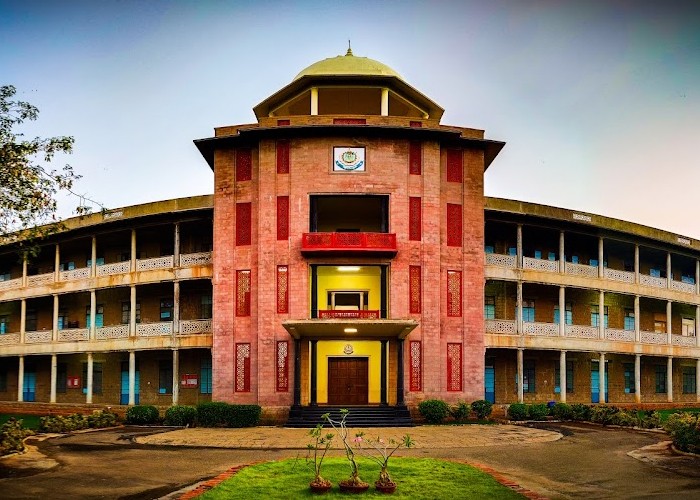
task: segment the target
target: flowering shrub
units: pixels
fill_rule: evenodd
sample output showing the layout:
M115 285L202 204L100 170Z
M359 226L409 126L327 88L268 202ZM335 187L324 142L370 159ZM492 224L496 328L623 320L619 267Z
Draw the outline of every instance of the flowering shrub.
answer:
M379 477L375 484L381 486L395 486L394 482L389 475L388 470L388 464L391 457L402 445L407 448L411 448L414 444L409 435L404 435L400 442L393 439L386 440L378 438L373 440L364 437L364 433L357 433L354 441L359 449L369 458L381 466ZM371 454L367 448L362 448L363 444L373 449L377 455Z
M19 452L24 451L25 448L23 440L26 437L34 433L30 430L22 428L22 421L11 417L7 422L0 427L0 456L14 452Z
M346 423L346 419L349 412L347 409L340 409L341 419L338 421L331 418L328 412L321 417L332 426L342 441L346 457L350 463L351 473L351 477L347 480L339 482L340 486L367 487L369 484L361 480L359 476L359 468L356 460L354 451L349 441L349 432ZM356 436L355 442L358 443Z
M685 412L671 414L665 423L664 428L671 436L674 446L680 450L695 453L700 453L700 422L698 419L698 415Z
M319 424L309 432L315 442L307 444L308 454L307 452L306 462L310 467L313 463L314 479L310 485L323 488L331 487L331 482L325 479L321 475L321 470L323 461L332 444L334 434L330 433L323 435L323 425Z

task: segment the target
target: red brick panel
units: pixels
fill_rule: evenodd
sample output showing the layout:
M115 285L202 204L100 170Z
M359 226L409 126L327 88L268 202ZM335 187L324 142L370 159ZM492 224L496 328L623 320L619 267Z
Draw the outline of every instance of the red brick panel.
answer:
M451 317L460 317L462 314L462 271L455 271L447 270L447 315Z
M290 220L289 219L289 196L277 196L277 240L287 240L289 237Z
M422 206L420 197L409 197L409 240L416 241L420 241L422 237Z
M284 265L277 266L277 314L285 314L289 312L289 293L288 291L289 287L288 266Z
M251 219L252 215L252 209L250 201L245 203L236 203L236 218L235 222L236 230L236 245L240 246L251 245L251 235L252 223Z
M251 315L251 274L250 270L236 270L236 316L243 317Z
M277 120L277 125L280 126L289 126L290 124L290 120L288 119L279 119L281 120Z
M277 341L277 365L276 388L277 392L287 392L289 389L289 378L288 374L289 356L289 341Z
M453 204L447 203L447 246L454 246L458 247L462 245L462 206L457 204Z
M410 391L418 392L422 390L422 348L421 341L410 341Z
M421 175L422 167L422 146L421 142L417 141L411 141L409 144L409 173L412 175Z
M366 124L366 119L358 118L337 118L333 119L333 124L348 125L362 125Z
M447 182L455 182L462 183L463 171L463 159L461 150L451 149L447 149Z
M447 343L447 390L461 392L462 390L462 343Z
M235 160L236 182L247 181L251 180L252 176L252 151L246 148L236 150Z
M421 312L422 299L421 266L409 266L409 309L411 314L420 314Z
M250 392L250 367L251 347L251 343L236 343L236 368L235 391L238 392Z
M290 169L290 148L289 141L284 140L276 142L276 158L277 174L288 174Z

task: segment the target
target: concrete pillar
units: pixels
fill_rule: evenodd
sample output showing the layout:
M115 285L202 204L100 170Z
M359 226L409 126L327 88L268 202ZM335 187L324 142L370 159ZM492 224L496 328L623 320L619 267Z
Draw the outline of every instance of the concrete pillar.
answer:
M599 236L598 247L598 272L599 278L604 278L605 274L604 265L604 245L603 238Z
M317 340L310 340L311 348L311 362L310 385L310 406L317 406Z
M26 253L23 257L22 264L22 286L25 287L27 286L27 260Z
M179 349L173 349L172 370L172 404L177 406L179 399Z
M640 404L642 399L641 390L641 355L636 353L635 358L634 376L635 378L635 399L636 403Z
M672 302L667 300L666 313L666 328L668 339L667 337L667 342L670 346L672 341L671 339L672 331Z
M383 406L388 404L387 397L388 363L387 360L387 354L388 350L387 348L388 340L381 340L381 349L380 372L380 402Z
M672 273L672 268L671 253L667 252L666 266L667 270L667 287L671 289Z
M294 342L295 349L294 354L295 355L294 362L294 389L293 402L294 406L300 406L301 402L301 357L301 339L295 339Z
M404 339L398 339L397 342L397 406L405 406L404 395Z
M96 267L97 247L96 236L93 236L91 242L91 268L90 275L93 277L97 276L96 275Z
M88 325L89 329L89 337L92 341L95 339L96 317L96 292L94 288L90 292L90 324Z
M173 335L179 333L180 315L180 285L179 281L174 281L173 286L174 286L173 307Z
M137 245L136 230L132 228L131 235L131 247L130 251L131 257L131 263L130 267L132 272L136 272L136 265Z
M175 222L174 229L174 266L179 268L180 264L180 224Z
M559 238L559 269L560 273L565 273L565 265L566 261L565 256L565 236L564 231L560 231Z
M382 88L381 91L381 116L388 116L389 114L389 89L387 88Z
M516 266L518 268L523 268L523 243L522 224L518 224L516 234L516 256L517 261Z
M566 312L565 291L565 287L560 285L559 290L559 336L565 336L566 332Z
M640 296L635 294L634 303L634 310L635 332L635 340L637 343L641 342L640 314Z
M607 402L605 400L606 375L605 366L605 353L601 351L599 359L599 402L603 403Z
M696 401L700 403L700 359L696 359Z
M599 338L604 340L605 336L605 294L603 290L599 290L599 312L598 316L599 322Z
M696 260L695 278L696 294L700 294L700 260Z
M695 327L696 345L700 347L700 305L696 306Z
M57 378L57 355L52 353L51 358L51 364L50 387L50 403L56 403Z
M524 366L523 357L524 349L520 348L517 351L517 374L518 378L517 383L517 393L518 403L523 403L524 399L524 393L523 389L524 379L524 373L523 375Z
M313 86L310 90L311 94L310 115L314 116L319 114L318 113L318 88Z
M635 244L634 259L635 284L639 284L640 282L639 273L640 275L640 249L638 244Z
M86 387L87 385L86 402L88 404L92 404L93 400L93 353L88 351L87 356L87 378Z
M55 259L54 278L54 282L58 282L60 278L60 245L56 243L55 248Z
M523 332L523 312L522 308L523 304L523 285L521 281L517 281L516 310L516 333L522 336Z
M136 306L137 302L136 297L136 286L131 284L130 289L130 326L129 328L130 332L130 336L134 337L136 334L137 307Z
M18 358L18 373L17 396L17 402L23 402L24 382L24 370L25 366L24 359L24 355L20 355Z
M672 360L673 360L672 356L668 356L667 361L667 402L673 402L673 364Z
M22 298L20 302L20 343L25 343L26 323L26 299Z
M136 404L135 397L135 393L136 387L135 383L136 373L136 364L135 351L129 351L129 362L128 399L128 405L132 406Z
M58 294L53 294L53 305L52 328L52 339L55 343L58 339L58 328L59 306L59 298Z
M559 386L560 384L560 402L566 403L567 391L567 384L566 361L566 351L562 350L560 353L559 367L560 375Z

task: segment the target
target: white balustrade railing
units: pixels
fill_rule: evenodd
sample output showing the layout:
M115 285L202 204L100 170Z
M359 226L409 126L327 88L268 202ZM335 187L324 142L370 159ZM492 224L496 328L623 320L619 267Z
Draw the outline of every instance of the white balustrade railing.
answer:
M697 338L693 336L687 336L672 334L671 339L671 344L675 346L692 347L697 346Z
M539 259L528 257L523 257L523 268L528 269L544 271L555 272L559 272L559 261L555 260L551 260Z
M22 278L17 278L13 279L1 281L0 282L0 291L9 290L19 288L23 287L22 286Z
M581 338L590 339L595 339L599 337L599 331L597 327L588 326L580 325L566 325L566 336L569 337Z
M696 287L694 284L673 280L671 280L671 289L674 290L689 293L695 293Z
M19 344L20 342L20 334L18 333L12 333L8 334L0 334L0 345L4 345Z
M633 342L635 341L635 331L633 330L616 329L610 328L605 328L605 338L608 340L618 341Z
M485 322L485 329L486 333L503 334L516 334L515 320L506 320L486 319Z
M179 335L185 335L207 333L212 333L212 319L200 319L198 320L181 320L179 324Z
M141 271L163 269L168 269L173 267L174 256L170 255L171 256L155 257L156 258L140 259L136 261L136 266L137 271Z
M611 280L618 281L626 283L635 283L635 274L634 272L619 270L615 269L605 268L605 277Z
M99 327L95 328L95 338L99 340L127 338L129 337L129 324L123 324L119 325L115 325Z
M589 265L566 262L565 265L565 270L566 274L589 277L593 278L598 277L598 267Z
M202 265L207 265L212 264L212 252L200 252L196 253L181 254L179 258L180 259L179 266L184 267Z
M27 276L27 286L38 286L53 283L55 278L55 273L46 273L37 275Z
M486 265L491 265L509 268L516 268L516 256L500 254L490 253L485 253L485 261Z
M656 277L644 274L640 274L640 284L653 287L660 288L667 288L667 278Z
M524 322L523 327L524 333L528 335L541 336L559 336L559 325L554 323Z
M130 272L131 261L123 261L121 262L111 263L97 266L96 271L97 276L107 276L111 275L122 274Z
M61 281L65 281L81 279L89 278L91 273L91 267L85 267L66 271L60 271L59 278Z
M72 328L68 329L58 330L58 341L63 341L67 342L72 341L84 341L89 339L89 330L86 328Z
M171 335L173 332L173 322L158 322L156 323L145 323L137 324L136 332L136 336L141 337L147 337L160 336Z
M44 343L52 341L52 330L46 330L44 331L29 331L25 332L25 343Z
M641 343L662 344L667 344L668 340L668 335L665 333L659 333L643 331L641 333Z

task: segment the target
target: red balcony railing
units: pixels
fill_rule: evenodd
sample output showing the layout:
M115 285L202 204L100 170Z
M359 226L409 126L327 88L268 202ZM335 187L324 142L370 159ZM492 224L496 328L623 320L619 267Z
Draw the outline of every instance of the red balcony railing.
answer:
M304 233L302 237L301 252L321 252L326 253L333 252L390 253L395 254L397 251L396 234L390 233L346 232L317 232L313 233Z
M319 319L380 319L380 311L376 310L319 310L318 315Z

